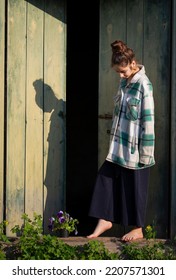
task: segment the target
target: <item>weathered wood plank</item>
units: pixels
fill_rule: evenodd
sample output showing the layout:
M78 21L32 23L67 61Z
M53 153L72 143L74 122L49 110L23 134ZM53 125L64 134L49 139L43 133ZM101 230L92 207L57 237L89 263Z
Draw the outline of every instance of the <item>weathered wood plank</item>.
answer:
M6 234L11 235L10 229L16 224L21 224L21 215L24 211L24 181L25 159L25 98L26 76L26 2L19 0L8 0L8 46L7 50L8 54L7 61L7 74L8 78L7 83L7 168L6 173L7 177L6 194L6 217L9 222L9 226Z
M145 1L144 10L144 64L149 77L153 84L154 89L155 111L155 120L156 142L155 152L156 164L151 170L150 187L148 208L147 211L147 222L152 223L153 219L157 226L158 237L167 237L168 232L169 198L169 186L170 176L169 172L170 152L169 144L170 126L170 118L169 114L170 108L170 60L171 56L170 43L171 25L170 27L171 11L171 1L167 1Z
M143 33L144 29L143 22L143 11L144 1L138 0L127 0L127 39L126 44L127 42L128 46L132 48L135 52L136 57L139 63L142 63L143 59Z
M66 12L65 1L45 1L46 9L47 13L45 13L45 28L44 42L45 46L44 61L44 181L45 187L44 192L45 200L44 204L45 208L44 214L45 228L47 230L48 220L52 214L57 212L65 207L65 139L65 122L66 88L66 27L65 22ZM50 16L54 13L55 17ZM57 16L55 15L57 10Z
M176 46L176 4L175 0L173 0L172 3L172 64L171 81L172 79L171 88L171 132L170 130L171 142L170 152L171 162L171 181L170 179L171 187L171 194L170 213L170 234L172 239L174 239L176 235L176 104L175 100L176 86L176 52L175 54Z
M44 52L43 43L43 37L44 3L43 0L39 9L29 3L27 5L27 65L26 88L26 163L25 190L25 212L32 218L35 211L38 214L43 214L43 50ZM34 4L39 1L37 0L32 3Z
M100 44L99 67L99 111L98 134L98 144L99 150L98 157L99 167L105 159L108 150L109 142L109 134L106 132L109 131L111 127L111 119L106 119L106 115L111 115L113 108L113 97L117 90L118 82L119 78L116 73L112 71L111 64L111 49L110 44L115 40L126 40L126 1L116 1L112 0L110 1L100 0ZM100 117L105 115L105 118Z
M3 219L4 199L4 150L4 96L4 92L5 86L4 88L5 68L5 51L4 53L5 47L5 0L2 0L0 4L0 223Z

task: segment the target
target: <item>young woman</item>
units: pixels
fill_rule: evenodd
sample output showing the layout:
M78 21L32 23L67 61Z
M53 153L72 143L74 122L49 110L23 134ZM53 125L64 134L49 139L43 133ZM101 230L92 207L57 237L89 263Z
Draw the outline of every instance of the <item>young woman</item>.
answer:
M92 198L89 214L90 216L98 218L98 223L93 233L86 237L93 238L97 237L107 230L111 228L113 223L121 224L125 226L131 225L135 227L121 238L124 242L143 238L143 230L145 217L147 198L147 192L149 180L149 171L151 166L155 164L154 155L154 143L155 139L154 128L154 105L152 84L146 75L144 66L137 64L134 52L123 41L116 41L111 44L112 52L112 67L121 78L119 88L114 100L114 109L110 140L109 150L105 161L99 170L96 181Z

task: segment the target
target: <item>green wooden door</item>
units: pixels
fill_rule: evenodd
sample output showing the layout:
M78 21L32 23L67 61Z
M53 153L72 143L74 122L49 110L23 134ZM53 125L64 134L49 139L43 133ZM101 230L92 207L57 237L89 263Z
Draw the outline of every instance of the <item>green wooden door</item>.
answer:
M170 130L170 81L171 37L171 28L170 24L171 18L171 1L128 0L126 1L114 0L107 1L105 0L100 0L100 31L99 86L99 165L101 165L105 158L108 150L109 138L109 131L111 127L111 118L113 102L113 97L116 92L118 83L118 78L111 68L110 64L111 56L111 52L110 43L117 39L125 41L129 46L135 50L136 56L139 62L145 65L146 71L153 84L154 89L156 129L156 147L155 152L156 164L151 170L146 225L156 223L157 236L168 237L169 213L169 202L170 166L170 144L169 140ZM119 235L123 231L128 229L117 227L114 234Z
M25 212L32 218L34 212L43 216L46 230L49 216L65 207L65 113L66 89L66 1L9 0L0 2L0 84L1 90L0 94L1 118L0 133L1 131L0 146L1 151L0 168L0 195L1 221L4 217L10 222L6 234L11 235L10 229L16 224L22 224L21 215ZM5 101L5 112L3 112L4 104ZM6 148L4 151L4 138ZM5 154L5 162L3 157ZM3 178L5 181L3 185Z

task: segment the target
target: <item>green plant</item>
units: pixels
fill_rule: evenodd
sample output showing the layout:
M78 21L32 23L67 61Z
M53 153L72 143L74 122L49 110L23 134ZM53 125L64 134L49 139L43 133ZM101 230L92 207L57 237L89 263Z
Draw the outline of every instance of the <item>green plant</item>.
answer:
M144 232L145 230L144 235L147 240L151 239L155 239L156 237L156 231L154 225L153 226L149 225L144 229Z
M6 260L6 255L4 251L0 248L0 260Z
M73 260L77 259L76 252L76 250L74 246L71 246L67 244L63 241L56 237L57 236L44 235L43 240L43 245L44 253L43 255L45 260Z
M22 217L24 223L22 227L20 227L17 224L13 229L12 227L12 232L20 235L19 242L17 245L17 249L18 253L17 252L18 259L25 260L51 260L62 259L60 260L69 259L75 259L75 255L74 248L66 244L62 241L57 238L57 237L49 235L43 235L42 219L41 215L34 214L34 218L32 221L27 214L23 214Z
M63 229L67 230L70 233L74 231L76 236L78 233L77 228L77 224L79 223L78 219L74 219L66 212L61 210L56 214L58 215L53 215L49 220L49 226L48 226L51 231L57 231Z
M18 254L23 258L21 259L35 259L35 253L33 257L33 252L37 250L40 244L42 237L43 228L42 225L42 219L41 215L36 215L38 214L34 213L34 218L32 221L28 216L28 215L24 213L21 218L23 219L24 224L20 227L19 225L15 225L11 230L12 232L18 234L16 235L21 237L20 238L18 245L17 243L18 250Z
M6 226L8 225L8 223L5 219L5 221L2 221L0 224L0 241L7 242L9 242L9 240L5 234L4 234Z
M173 247L170 246L162 243L160 242L156 242L153 244L148 243L147 245L141 246L140 247L138 243L134 243L126 245L123 246L120 256L120 259L135 260L175 260L176 258L176 253Z
M41 215L34 214L33 220L30 219L27 214L22 214L23 226L16 225L11 231L15 233L20 237L13 239L9 239L9 243L2 241L6 238L4 234L7 223L5 220L0 226L1 229L0 234L1 239L0 248L0 260L10 259L17 260L15 259L26 260L118 260L116 259L123 260L176 260L176 240L164 242L159 242L156 240L149 240L145 241L146 244L136 242L125 244L120 248L120 253L112 253L107 249L102 241L96 240L89 240L86 244L77 246L71 246L67 244L62 240L49 234L47 235L43 234L43 223Z
M23 214L22 218L24 221L24 225L20 228L17 224L11 231L20 235L17 252L18 252L18 259L25 260L52 260L56 259L65 260L71 259L73 260L79 259L84 260L86 259L91 260L96 260L117 259L117 254L111 253L106 249L104 243L99 241L93 240L90 241L86 244L82 246L70 246L55 236L47 235L42 235L42 220L41 216L34 213L34 217L33 221L29 218L27 214Z
M109 252L109 250L105 248L105 246L103 242L96 240L92 240L90 241L81 247L78 247L76 248L81 250L78 250L78 257L76 257L80 260L113 260L118 259L118 255L115 253L113 253Z
M42 216L35 213L33 215L33 220L32 220L27 216L29 215L25 213L21 216L21 220L22 218L24 223L21 227L19 225L15 225L11 230L13 233L17 233L17 235L24 237L36 237L41 236L43 231L43 227Z

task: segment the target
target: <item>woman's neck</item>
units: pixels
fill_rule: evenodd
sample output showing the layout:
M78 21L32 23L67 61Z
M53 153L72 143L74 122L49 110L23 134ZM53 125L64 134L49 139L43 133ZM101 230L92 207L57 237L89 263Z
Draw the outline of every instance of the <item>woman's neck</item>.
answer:
M130 83L132 79L137 72L139 72L140 68L137 66L134 70L130 77L127 79L127 83Z

